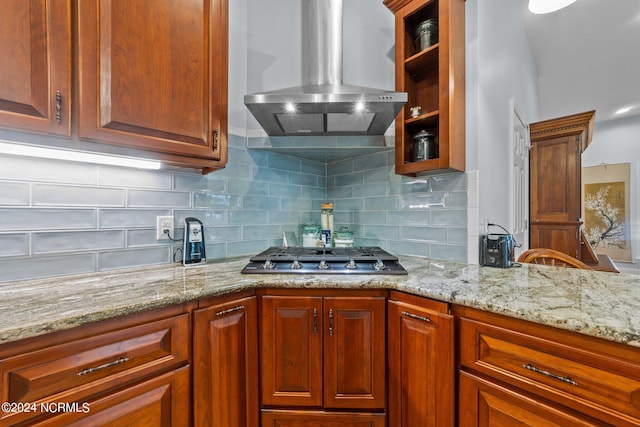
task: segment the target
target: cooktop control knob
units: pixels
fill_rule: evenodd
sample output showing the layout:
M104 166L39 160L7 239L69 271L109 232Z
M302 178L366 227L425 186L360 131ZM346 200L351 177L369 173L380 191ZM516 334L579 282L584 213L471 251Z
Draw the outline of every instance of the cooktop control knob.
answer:
M357 269L358 267L353 258L351 258L347 264L345 266L346 269L353 270Z
M331 267L327 264L326 260L321 260L318 266L318 269L325 270L329 269Z
M301 269L303 266L299 261L297 258L295 258L290 267L293 269Z
M268 259L264 262L263 267L266 270L270 270L275 268L275 264L269 259Z
M377 259L374 265L374 269L377 271L381 271L385 269L385 266L381 259Z

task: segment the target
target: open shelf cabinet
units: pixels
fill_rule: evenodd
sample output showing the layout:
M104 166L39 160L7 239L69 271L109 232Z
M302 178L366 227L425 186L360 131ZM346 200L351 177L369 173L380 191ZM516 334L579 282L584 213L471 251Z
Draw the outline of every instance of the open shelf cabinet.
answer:
M384 0L384 4L395 14L395 40L396 90L408 92L408 101L396 119L396 173L406 175L450 171L465 171L465 67L464 0ZM414 161L414 136L423 130L435 134L435 144L428 159ZM416 30L420 24L430 19L437 23L437 34L426 47L416 42ZM419 114L411 116L411 108L420 106Z

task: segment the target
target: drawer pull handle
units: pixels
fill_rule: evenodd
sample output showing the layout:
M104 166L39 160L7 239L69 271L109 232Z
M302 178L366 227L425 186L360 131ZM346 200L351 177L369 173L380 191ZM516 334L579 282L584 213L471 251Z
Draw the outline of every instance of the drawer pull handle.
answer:
M432 320L427 317L420 316L407 312L408 311L405 311L401 312L401 314L407 317L418 320L428 323L432 322L430 321Z
M229 309L216 312L216 316L221 316L234 312L242 310L246 307L243 306L241 305Z
M523 365L523 367L534 372L542 374L558 380L572 385L577 386L578 384L577 382L573 380L569 377L563 376L558 375L545 370L540 369L530 364L525 364L527 365Z
M130 359L127 357L122 357L114 361L110 362L94 367L86 368L82 370L77 373L78 376L83 376L104 369L121 364L122 364L128 361Z

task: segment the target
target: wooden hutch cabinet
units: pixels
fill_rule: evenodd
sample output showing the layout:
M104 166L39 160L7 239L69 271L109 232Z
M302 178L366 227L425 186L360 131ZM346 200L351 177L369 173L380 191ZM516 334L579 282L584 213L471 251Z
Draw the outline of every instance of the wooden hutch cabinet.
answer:
M465 0L384 0L384 4L395 14L395 38L396 90L408 92L408 102L396 118L395 168L397 174L414 175L422 172L449 171L465 171ZM415 135L423 131L432 134L434 141L430 146L428 155L416 157L414 146L416 142ZM424 43L419 42L416 33L421 25L430 25L431 41ZM419 107L415 114L410 113L413 107Z
M530 129L531 144L530 163L530 247L555 249L588 263L597 263L597 260L584 258L592 252L590 246L583 250L581 207L582 196L581 163L582 152L587 148L592 139L595 111L583 113L531 124Z

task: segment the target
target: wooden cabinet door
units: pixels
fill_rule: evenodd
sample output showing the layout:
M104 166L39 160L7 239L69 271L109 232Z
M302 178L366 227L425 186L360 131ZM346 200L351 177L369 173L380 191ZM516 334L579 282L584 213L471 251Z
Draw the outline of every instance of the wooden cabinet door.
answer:
M4 127L70 136L71 91L71 13L70 0L1 0L0 5L0 127Z
M556 224L552 223L536 224L532 223L530 227L530 241L529 246L532 248L551 248L564 253L572 257L579 259L581 258L580 233L580 224L570 225L560 223Z
M261 361L261 385L263 405L321 407L323 402L322 365L322 312L323 302L321 297L275 296L261 296L261 339L260 343Z
M163 426L186 427L191 425L190 418L190 367L186 366L180 369L168 373L93 401L79 403L78 407L71 407L67 409L52 409L51 413L58 413L61 415L28 425L43 427L72 426L89 426L96 427L101 426L118 427L143 426Z
M164 153L163 159L174 159L178 156L200 159L203 165L215 165L226 158L227 98L227 14L227 0L115 0L106 1L78 0L79 137L107 143Z
M521 394L514 391L463 372L460 373L459 425L467 427L523 426L536 427L572 427L601 426L602 423L588 420L561 408L554 407Z
M386 347L385 330L386 319L385 312L385 297L324 297L324 316L325 320L324 331L324 408L385 409L386 383L385 379L386 365L385 351Z
M385 414L380 414L323 412L321 411L294 411L262 410L262 427L347 427L385 427Z
M203 308L195 311L194 316L194 413L195 425L218 427L236 426L257 427L259 422L258 371L257 305L255 295L247 298Z
M532 223L537 221L570 222L579 222L581 215L581 164L580 135L572 135L536 141L532 141L532 146L530 158L530 199L531 210L530 214Z
M389 386L389 427L408 427L417 426L430 427L454 425L455 412L454 371L454 332L453 317L445 313L398 301L388 301L388 364Z

